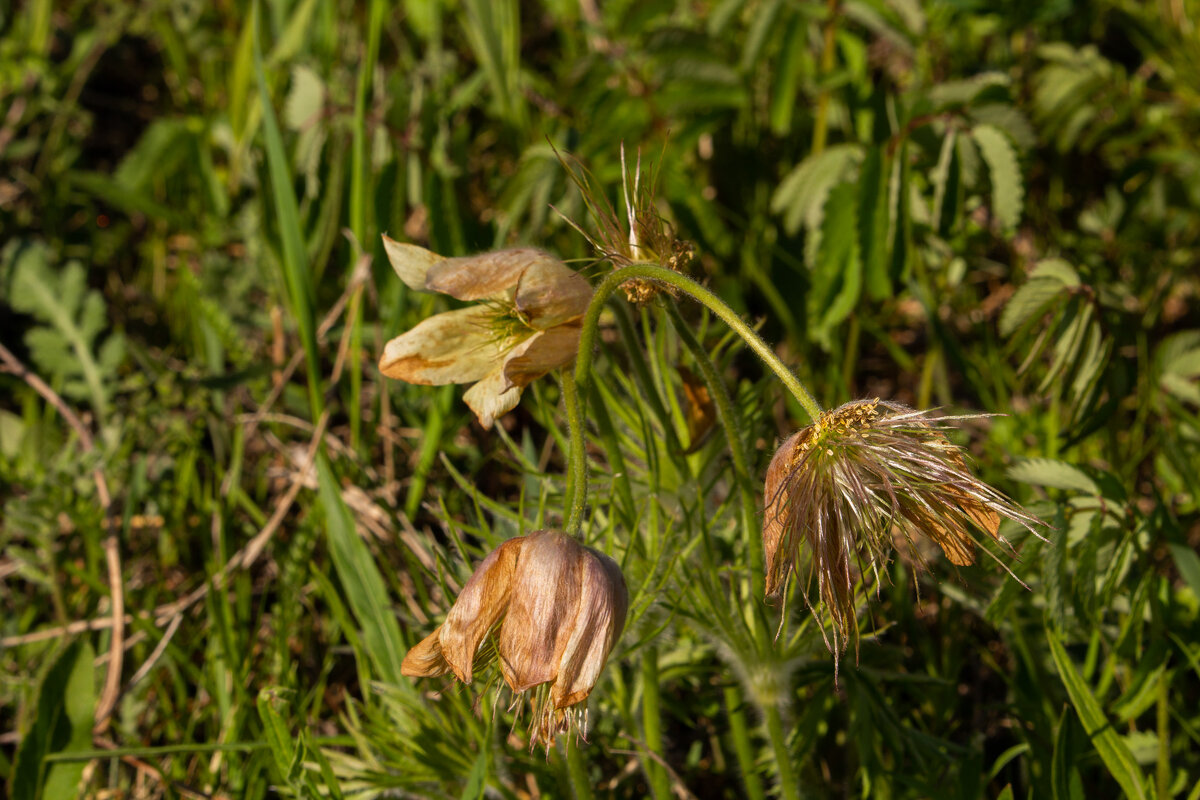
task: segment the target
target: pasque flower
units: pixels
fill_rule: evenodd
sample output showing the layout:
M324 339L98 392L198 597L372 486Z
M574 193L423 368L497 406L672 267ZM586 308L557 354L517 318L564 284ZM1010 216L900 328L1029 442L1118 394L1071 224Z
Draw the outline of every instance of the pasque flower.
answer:
M617 562L561 532L544 530L506 541L485 558L463 588L442 625L408 652L402 663L402 674L417 677L434 677L452 672L461 682L470 683L478 670L495 657L505 682L517 694L534 689L531 746L542 740L548 747L556 734L579 728L584 705L625 622L629 596Z
M608 261L617 269L636 263L653 263L678 272L684 271L694 258L694 249L691 243L677 238L672 227L661 215L656 207L655 192L656 175L643 182L640 151L631 176L628 169L623 144L620 151L624 220L611 205L602 189L594 185L594 179L584 167L576 162L578 169L560 158L582 195L597 232L595 236L588 233L577 223L564 215L564 219L586 238L601 259ZM635 278L623 284L622 288L630 302L643 304L661 291L669 289L663 285Z
M819 604L827 609L833 624L833 642L825 641L836 658L857 630L854 596L855 574L875 573L889 558L895 534L912 548L917 534L929 536L956 566L975 562L975 529L1007 545L999 534L1001 518L1013 519L1035 534L1038 521L970 472L961 450L941 433L946 422L956 418L915 411L903 405L876 400L852 402L822 414L814 424L795 433L780 446L766 472L763 535L768 595L785 588L794 571L806 581L805 602L813 609L807 589L816 582Z
M396 273L412 290L441 292L461 300L478 301L475 305L434 315L388 343L378 365L385 376L417 384L473 383L463 397L485 428L517 405L525 385L574 359L579 342L581 321L593 293L587 281L552 255L532 248L510 249L457 258L445 258L423 248L384 237L385 250Z

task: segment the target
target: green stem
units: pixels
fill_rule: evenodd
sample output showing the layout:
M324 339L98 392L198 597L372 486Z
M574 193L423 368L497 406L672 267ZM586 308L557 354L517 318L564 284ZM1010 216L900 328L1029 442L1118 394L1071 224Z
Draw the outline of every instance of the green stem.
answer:
M770 740L774 750L779 782L780 791L779 796L787 800L793 800L800 797L788 747L783 729L781 713L776 705L772 704L765 709L766 723Z
M566 746L566 765L573 796L577 800L592 800L591 787L582 753L577 743L572 737L568 736Z
M570 452L568 456L568 499L567 533L577 536L582 525L583 510L586 503L586 457L584 450L583 411L576 386L585 387L589 379L600 314L608 298L625 282L635 279L647 279L672 286L704 305L746 342L749 346L777 376L814 422L820 417L821 407L807 389L750 325L741 319L724 301L692 279L654 264L633 264L619 269L608 275L595 290L583 321L573 383L568 389L568 371L564 370L564 398L566 403L570 437Z
M645 741L648 751L663 756L663 742L661 728L661 710L659 686L658 653L656 647L648 646L643 652L642 664L643 724ZM670 785L669 778L662 766L653 760L647 760L644 765L652 793L656 800L667 800L670 796Z
M578 538L581 530L587 493L587 477L585 443L583 427L583 413L575 377L570 370L563 369L562 374L562 389L570 439L567 481L568 512L565 527L567 534Z
M764 800L764 791L756 769L754 753L741 696L735 686L727 686L724 690L724 700L736 757L742 776L748 800Z
M837 0L827 0L827 12L829 16L823 32L823 47L820 65L820 78L826 78L833 69L835 62ZM818 95L811 155L818 155L825 149L828 129L828 116L831 94L829 88L823 88Z

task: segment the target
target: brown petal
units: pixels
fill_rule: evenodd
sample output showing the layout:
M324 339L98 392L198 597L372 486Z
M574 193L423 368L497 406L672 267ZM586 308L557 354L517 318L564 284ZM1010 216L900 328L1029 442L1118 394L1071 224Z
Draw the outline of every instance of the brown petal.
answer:
M581 586L580 579L584 549L572 538L558 531L539 531L528 536L517 566L508 613L501 628L499 642L500 665L505 679L513 691L518 692L555 679L578 613Z
M426 291L426 274L434 264L444 260L443 257L424 248L415 245L399 242L383 234L382 238L386 253L391 265L399 277L409 288L419 291Z
M473 663L480 644L506 610L514 583L513 578L520 554L529 537L518 537L506 541L489 554L475 571L460 593L441 628L440 643L443 656L459 679L465 683L471 682Z
M437 385L452 383L468 383L480 380L496 367L497 361L505 354L502 345L490 329L494 314L483 305L440 313L424 320L410 330L388 342L378 365L385 376L416 384Z
M792 435L778 448L766 471L764 491L763 544L765 567L765 594L769 596L774 594L791 568L790 555L780 551L790 513L791 498L788 491L788 485L792 470L791 462L796 449L809 429L805 428Z
M451 671L451 667L443 655L439 638L443 626L439 626L427 637L408 651L402 662L401 669L401 674L413 677L435 677L443 675Z
M592 287L583 277L557 259L549 256L531 262L519 279L515 297L515 306L530 326L538 330L546 330L583 317L593 296Z
M512 350L505 359L503 373L508 386L523 387L554 369L569 364L575 359L579 347L580 328L573 324L559 326L534 334Z
M505 377L502 365L495 368L481 380L469 388L464 394L463 399L476 415L483 428L490 429L497 418L507 413L518 405L523 386L514 385Z
M619 567L612 558L585 548L582 572L582 581L578 615L563 655L557 677L551 691L551 700L556 708L564 708L583 701L590 694L613 646L624 626L628 605L628 592Z
M544 262L559 263L557 259L542 251L530 248L520 248L483 253L470 256L446 259L438 263L430 269L426 277L425 287L430 290L448 294L462 300L473 300L495 297L515 288L525 271L534 265Z

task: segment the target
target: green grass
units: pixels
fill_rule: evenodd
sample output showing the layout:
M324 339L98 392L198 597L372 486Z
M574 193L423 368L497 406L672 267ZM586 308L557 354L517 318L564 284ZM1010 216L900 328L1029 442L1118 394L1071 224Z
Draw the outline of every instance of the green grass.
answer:
M262 798L288 796L592 797L1200 797L1200 315L1196 310L1200 245L1200 59L1197 3L1104 2L991 7L945 2L405 2L308 0L221 4L67 3L0 9L0 780L8 797L119 796ZM754 349L779 357L824 407L870 397L987 416L960 426L973 469L1048 523L1047 543L1005 526L1018 552L957 569L933 549L922 568L900 554L854 594L862 640L838 671L797 585L782 599L762 599L762 477L776 445L810 416ZM384 379L374 365L387 340L455 301L407 289L388 268L380 233L452 256L523 244L550 250L599 286L610 270L554 208L595 235L582 191L557 153L577 159L623 219L621 147L654 178L655 210L697 251L687 273L733 311L666 296L637 308L616 294L598 312L580 392L583 423L570 430L573 384L560 372L538 380L493 431L480 428L455 387L416 387ZM403 653L438 625L479 560L506 538L569 523L620 563L631 595L629 620L589 701L588 742L533 752L496 674L469 685L400 675ZM763 338L747 346L727 323L741 319Z

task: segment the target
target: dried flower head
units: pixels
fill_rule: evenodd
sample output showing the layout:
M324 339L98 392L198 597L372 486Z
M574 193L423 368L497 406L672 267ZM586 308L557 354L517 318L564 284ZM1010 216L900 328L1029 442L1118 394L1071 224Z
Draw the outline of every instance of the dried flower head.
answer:
M908 544L919 564L921 560L914 547L915 536L922 533L934 541L956 566L975 562L975 529L1011 548L999 534L1001 518L1014 520L1035 534L1038 521L970 472L962 451L941 433L950 417L917 411L900 404L876 400L852 402L822 414L816 423L790 436L778 450L768 468L765 485L764 545L767 595L785 588L793 572L804 573L806 605L816 612L806 590L816 581L819 604L827 609L832 621L833 641L825 640L835 659L858 632L854 598L855 574L873 574L878 586L879 568L889 560L895 533Z
M484 559L462 590L442 625L407 653L402 663L402 674L417 677L433 677L453 672L460 681L470 684L477 669L497 658L503 679L514 693L533 691L530 747L541 741L549 748L556 734L582 730L585 703L625 622L629 596L617 562L559 531L545 530L506 541Z
M571 363L577 352L582 318L593 295L588 281L554 257L537 249L523 248L498 251L460 258L445 258L420 247L383 237L386 252L396 273L412 290L441 292L462 300L479 301L476 305L438 314L388 342L378 365L385 376L418 384L474 383L463 398L485 428L517 405L524 387L554 369Z
M653 263L682 273L694 259L694 248L690 242L676 238L673 228L658 212L655 202L656 173L648 182L642 179L641 155L639 151L632 177L628 170L623 143L620 150L625 219L621 217L609 202L603 190L597 187L591 174L579 163L569 164L559 156L580 191L598 233L593 237L574 221L563 215L564 219L587 239L601 259L609 261L617 269L636 263ZM629 301L640 304L646 302L659 292L669 288L637 278L622 285Z

